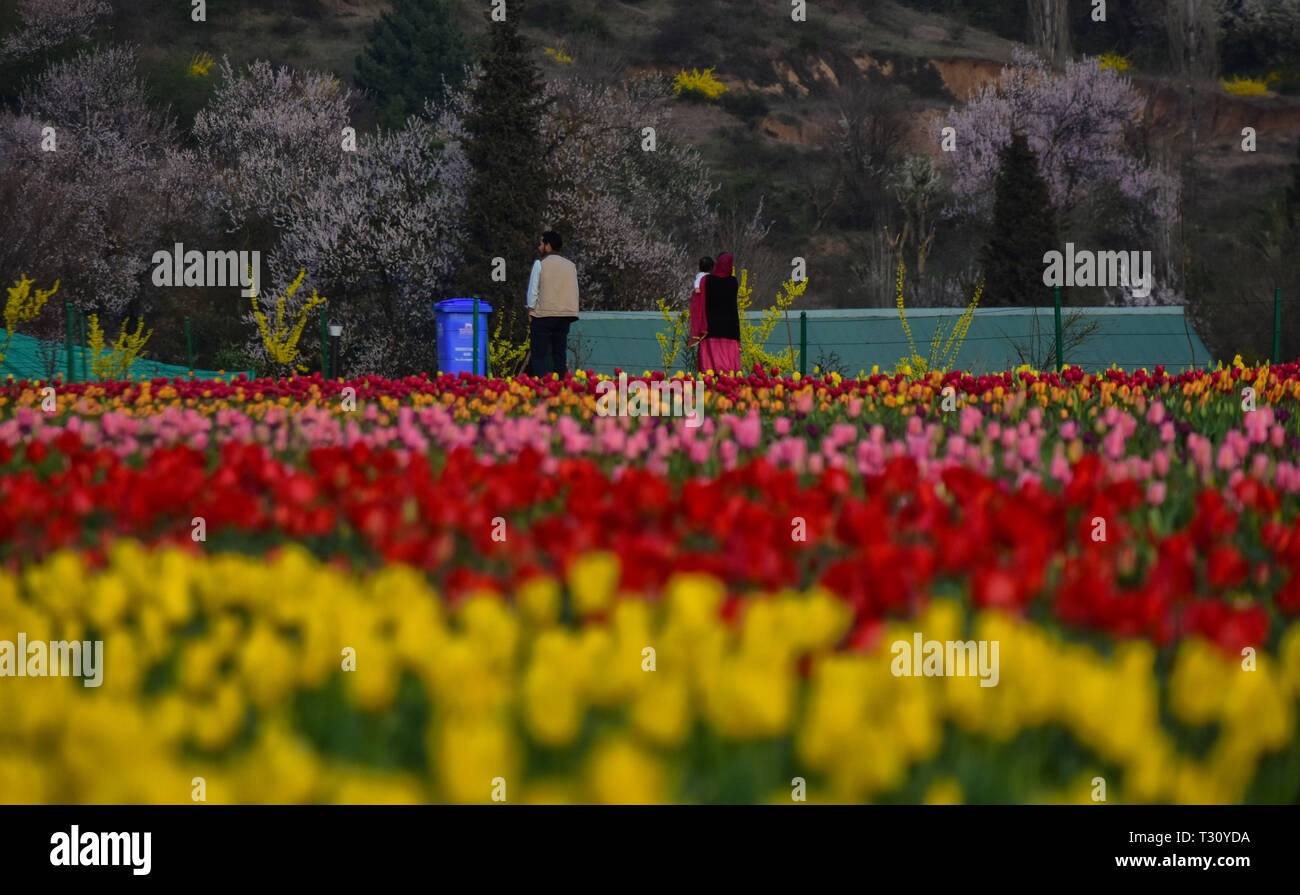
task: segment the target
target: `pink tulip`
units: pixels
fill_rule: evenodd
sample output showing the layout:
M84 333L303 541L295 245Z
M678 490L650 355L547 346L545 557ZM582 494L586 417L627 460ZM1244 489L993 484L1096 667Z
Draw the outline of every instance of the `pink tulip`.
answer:
M1105 436L1103 443L1103 447L1106 457L1112 460L1117 460L1121 458L1125 455L1126 447L1125 437L1121 429L1113 428L1110 433Z
M1170 465L1170 460L1167 452L1162 449L1156 451L1152 456L1152 464L1155 474L1161 478L1167 477Z

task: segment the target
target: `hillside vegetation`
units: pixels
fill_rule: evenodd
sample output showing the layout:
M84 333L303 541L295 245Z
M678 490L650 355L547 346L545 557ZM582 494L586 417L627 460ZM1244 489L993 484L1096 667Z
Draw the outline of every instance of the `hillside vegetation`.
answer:
M789 4L748 0L533 0L511 4L535 46L543 75L612 83L629 76L670 80L679 70L710 69L727 91L714 100L667 99L660 104L669 137L698 151L717 190L708 198L718 223L691 255L733 248L760 283L759 296L772 294L795 256L805 258L811 283L803 302L810 307L892 306L896 260L921 223L897 189L900 166L910 158L929 156L943 174L923 213L933 235L924 274L909 262L909 300L919 304L962 305L973 290L989 221L948 215L951 178L937 140L938 127L976 91L994 81L1029 37L1024 2L827 0L808 4L807 21L791 21ZM1242 24L1221 30L1214 74L1189 92L1172 66L1163 2L1110 4L1109 22L1093 22L1090 4L1069 3L1070 56L1117 54L1142 99L1140 122L1125 137L1136 156L1175 174L1182 184L1176 223L1167 220L1161 261L1201 323L1218 349L1266 352L1270 307L1261 302L1257 328L1231 311L1241 301L1270 300L1273 285L1286 285L1289 299L1299 293L1277 223L1300 135L1300 63L1288 63L1287 31L1270 25L1267 41ZM191 22L186 4L157 0L119 0L95 39L136 45L142 72L155 99L170 104L184 137L216 88L217 78L187 76L193 60L205 53L240 67L258 58L299 69L331 72L353 87L370 26L390 4L374 0L208 0L206 23ZM1061 238L1119 239L1119 210L1091 207L1061 210L1080 218L1079 228ZM472 49L482 45L486 2L450 0L454 22ZM382 112L377 98L361 93L353 100L352 117L361 131L374 127ZM12 105L38 63L5 68L4 95ZM1260 79L1262 96L1234 96L1220 85L1218 74ZM1117 297L1101 290L1075 289L1069 299L1078 304L1114 303ZM16 0L0 0L0 32L15 21ZM1256 151L1242 152L1242 128L1256 131Z

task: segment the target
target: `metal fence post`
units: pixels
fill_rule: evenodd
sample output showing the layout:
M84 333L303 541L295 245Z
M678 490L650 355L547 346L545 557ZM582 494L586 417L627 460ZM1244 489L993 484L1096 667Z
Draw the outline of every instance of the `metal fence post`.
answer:
M479 372L479 297L476 293L473 297L472 350L472 372L477 375Z
M184 316L184 325L187 353L187 360L190 373L193 375L194 371L194 360L192 344L192 337L191 318L188 316Z
M327 323L325 310L323 308L320 312L321 339L322 355L322 368L323 378L327 380L330 378L328 346L328 342Z
M1273 363L1276 365L1282 363L1281 352L1281 344L1282 326L1281 321L1282 315L1281 286L1275 287L1274 300L1273 350Z
M1063 344L1063 331L1061 313L1061 308L1060 285L1054 287L1054 307L1055 329L1055 349L1058 371L1064 370Z
M87 367L88 342L86 336L86 317L83 310L78 309L78 316L80 324L81 337L82 341L81 364L81 380L88 381L89 377Z
M73 353L73 306L71 301L65 301L66 356L66 383L74 382Z
M806 376L807 372L807 315L806 311L800 311L800 317L801 343L800 352L800 370L801 376Z

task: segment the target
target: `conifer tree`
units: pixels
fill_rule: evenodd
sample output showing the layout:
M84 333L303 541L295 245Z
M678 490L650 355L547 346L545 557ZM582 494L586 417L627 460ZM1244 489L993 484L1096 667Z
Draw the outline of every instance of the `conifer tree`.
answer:
M1042 303L1047 293L1043 280L1045 252L1058 249L1055 216L1046 182L1039 172L1036 157L1023 133L1014 133L1011 140L1000 152L1000 165L995 184L992 230L989 241L981 251L980 258L989 304L1031 306Z
M546 204L545 149L540 128L543 105L540 72L530 57L530 44L518 31L519 2L511 2L506 21L488 21L488 38L479 58L481 73L471 95L471 109L466 119L465 153L474 174L467 198L464 252L457 278L463 297L477 293L505 311L503 333L517 340L523 337L528 323L523 301L539 237L547 223L542 219ZM496 258L505 259L504 281L493 279Z
M378 95L381 109L381 124L393 128L401 127L407 116L419 112L427 98L439 103L444 95L444 81L451 89L462 85L471 57L466 40L454 23L451 12L444 0L394 0L392 9L383 13L371 27L366 48L356 59L358 85Z
M1287 189L1285 197L1285 212L1289 228L1300 233L1300 143L1297 147L1297 160L1291 165L1292 181Z

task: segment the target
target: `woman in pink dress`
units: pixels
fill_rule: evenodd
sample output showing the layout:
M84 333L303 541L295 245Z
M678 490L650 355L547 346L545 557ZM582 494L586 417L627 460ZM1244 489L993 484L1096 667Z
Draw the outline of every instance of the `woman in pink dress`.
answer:
M741 372L741 359L738 303L738 283L733 274L733 255L724 252L716 260L713 271L703 280L705 330L700 347L699 368L701 372L728 373Z

